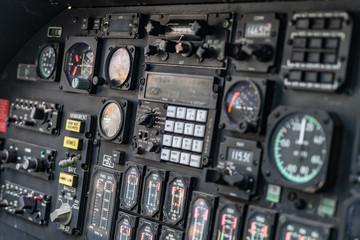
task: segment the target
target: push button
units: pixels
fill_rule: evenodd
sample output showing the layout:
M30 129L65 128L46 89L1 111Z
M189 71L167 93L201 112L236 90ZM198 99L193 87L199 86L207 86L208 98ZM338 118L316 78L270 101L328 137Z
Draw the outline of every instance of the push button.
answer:
M301 81L302 79L302 72L300 71L290 71L289 76L289 80L292 81Z
M292 54L291 61L294 62L304 62L305 57L305 53L303 52L293 52Z
M298 48L306 48L307 44L307 38L303 37L296 37L295 39L294 37L293 43L293 47Z
M329 38L325 39L324 47L328 49L337 49L339 45L339 39L337 38Z
M324 53L322 57L322 63L329 64L334 64L336 62L336 58L337 58L335 53Z
M305 74L304 81L309 82L317 82L318 73L316 72L306 72Z
M333 83L334 74L329 72L324 72L320 74L320 82L323 83Z
M194 136L199 137L204 137L205 135L205 125L195 125L195 127Z
M201 122L206 122L207 118L207 112L208 114L207 110L198 110L197 113L196 121Z
M186 108L180 107L178 107L176 113L176 118L183 119L185 119L186 115Z
M299 29L308 29L310 25L310 20L308 19L298 19L296 22L296 28Z
M176 133L183 134L184 132L184 124L186 123L182 122L175 122L175 126L174 131Z
M180 164L187 165L191 164L190 163L190 155L191 154L187 153L182 152L180 156Z
M342 24L342 19L336 18L332 18L334 19L328 19L327 24L327 28L330 29L340 29Z
M196 117L196 111L198 110L194 109L187 109L186 116L186 120L195 121Z
M324 29L325 27L325 19L321 19L321 18L319 19L313 19L311 24L311 28L314 29Z
M187 135L193 135L194 133L194 126L196 126L192 123L186 123L184 129L184 134Z
M201 140L193 140L192 151L201 153L203 148L203 141Z
M322 48L322 39L320 38L310 38L309 43L309 47L312 48Z
M170 162L179 163L180 159L180 152L178 151L171 151Z
M194 155L192 154L190 158L190 166L198 168L200 168L201 164L201 156L199 155Z
M165 161L169 161L170 159L170 150L168 149L162 149L161 151L161 155L160 159Z
M168 106L167 109L167 117L170 117L175 118L176 116L176 107L174 106Z
M192 139L188 138L184 138L183 141L182 145L182 149L187 150L191 150L192 148Z
M307 62L314 63L319 63L320 61L320 53L316 52L311 52L307 53Z
M174 128L175 122L171 120L166 120L165 125L165 126L164 130L168 132L173 132L174 130Z
M171 147L172 143L172 136L170 135L166 135L166 133L163 137L163 144L164 146L168 146Z

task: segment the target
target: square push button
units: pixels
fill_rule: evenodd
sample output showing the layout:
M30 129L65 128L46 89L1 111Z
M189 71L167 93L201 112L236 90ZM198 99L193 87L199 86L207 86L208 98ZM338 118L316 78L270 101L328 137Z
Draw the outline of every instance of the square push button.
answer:
M322 63L329 64L335 64L336 62L337 57L335 53L324 53L322 57Z
M320 61L320 55L321 57L320 53L316 52L311 52L307 53L307 62L314 63L319 63Z
M322 48L322 39L320 38L311 38L309 41L309 47L312 48Z
M198 110L194 109L187 109L186 116L186 120L195 121L196 117L196 111Z
M293 39L293 47L296 48L306 48L307 44L307 38L303 37L297 37Z
M290 71L289 76L289 81L301 81L302 79L302 72L300 71Z
M324 47L327 49L337 49L339 45L339 39L337 38L329 38L325 39Z
M167 146L171 147L172 143L172 136L170 135L165 134L163 137L163 143L161 143L165 146Z
M298 19L296 22L296 28L299 29L308 29L310 25L310 19Z
M178 107L176 113L176 118L183 119L185 119L186 115L186 108L180 107Z
M192 151L196 152L201 153L203 148L203 141L201 140L193 140Z
M162 148L161 153L160 159L165 161L169 161L170 159L170 150L168 149L163 149Z
M198 110L197 113L196 121L201 122L206 122L207 118L207 112L208 114L207 110Z
M178 136L174 136L173 138L172 147L177 148L181 148L182 144L182 140L183 138Z
M174 128L175 122L171 120L166 120L165 125L164 131L165 130L167 132L173 132L174 130Z
M187 135L193 135L194 133L194 126L196 126L192 123L186 123L184 129L184 134Z
M305 72L305 74L304 81L307 82L317 82L318 73L316 72Z
M313 19L311 24L311 28L314 29L324 29L325 27L325 19L319 18L315 19Z
M294 62L304 62L305 56L305 52L296 52L296 51L292 53L291 61Z
M182 152L180 156L180 164L187 165L191 164L190 163L190 155L191 154L187 153Z
M332 19L328 19L327 24L327 28L330 29L340 29L342 24L342 19L338 18L334 18Z
M191 150L192 148L192 139L188 138L184 138L182 144L182 149L185 150Z
M190 160L190 166L198 168L200 168L201 164L201 156L199 155L191 155Z
M195 125L195 127L194 136L199 137L204 137L205 135L205 125Z
M320 82L323 83L333 83L334 75L333 73L329 72L324 72L320 74Z
M171 151L170 160L170 162L179 163L180 159L180 152L178 151Z
M186 123L182 122L175 122L175 126L174 131L176 133L183 134L184 132L184 124Z
M167 117L170 117L175 118L176 116L176 107L174 106L168 106L167 109Z

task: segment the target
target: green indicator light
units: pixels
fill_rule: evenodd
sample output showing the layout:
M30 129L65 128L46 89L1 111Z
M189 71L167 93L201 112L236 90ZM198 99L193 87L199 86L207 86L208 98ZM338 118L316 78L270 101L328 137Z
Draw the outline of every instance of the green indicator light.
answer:
M43 151L41 151L41 155L44 155L45 152Z

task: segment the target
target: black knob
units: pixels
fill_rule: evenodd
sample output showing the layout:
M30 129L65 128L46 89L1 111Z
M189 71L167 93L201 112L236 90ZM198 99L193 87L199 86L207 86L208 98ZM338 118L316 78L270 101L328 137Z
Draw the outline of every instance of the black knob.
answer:
M139 155L143 153L143 151L141 147L137 147L133 149L133 153L135 154L139 154Z
M223 175L223 173L218 169L206 169L204 173L204 178L205 182L210 182L214 183L223 184L224 182L222 181Z
M8 206L8 202L5 198L4 200L0 201L0 208L4 208Z
M175 47L176 53L181 54L186 57L188 57L192 55L193 53L193 44L190 42L180 42L178 43L177 43Z
M84 90L89 90L90 88L90 81L86 79L84 79L74 78L72 82L72 88Z
M155 115L153 113L149 112L150 113L145 113L141 115L137 118L137 124L146 126L148 128L152 127L154 125L155 119Z
M35 125L35 121L33 120L24 120L22 121L23 125L28 126L34 126Z
M17 158L17 151L16 151L12 149L6 150L6 149L0 152L0 158L3 163L7 163L14 162L12 163L16 162Z
M13 213L16 214L23 214L24 213L24 209L13 209Z
M253 53L253 56L255 56L257 60L262 62L266 62L271 60L273 55L273 51L274 51L272 47L267 45L262 45L256 49Z
M305 208L306 206L306 201L303 199L298 199L296 200L295 200L294 204L296 209L301 210Z
M175 45L176 47L176 42L171 41L167 40L161 40L161 42L159 44L159 50L163 51L164 52L170 53L174 53L176 52Z
M148 24L146 26L146 30L149 35L157 36L165 33L166 27L162 25L161 24L160 22L156 21L150 20Z
M236 172L231 175L225 175L223 176L223 180L229 185L238 187L239 189L246 190L252 189L254 180L252 180L254 179L246 174Z
M146 150L146 151L151 152L159 153L161 149L159 145L157 143L151 142L150 142L147 147Z
M206 24L201 22L195 21L192 25L191 29L194 33L194 35L199 36L204 36L210 33L210 28Z
M42 120L44 120L47 114L46 113L44 108L43 108L36 107L32 109L30 116L31 119Z
M92 80L93 85L98 86L102 86L105 82L105 80L103 78L95 76Z
M211 58L213 56L213 52L208 48L204 47L199 47L196 52L196 55L199 61L201 62L206 58Z
M158 52L158 48L156 46L150 45L146 45L144 49L144 54L145 56L149 56L156 55Z
M43 171L45 170L45 161L40 159L40 160L36 158L31 158L33 159L25 159L22 165L22 168L26 170L32 170L36 172Z
M13 117L7 117L6 120L7 123L13 123L17 121L17 118Z

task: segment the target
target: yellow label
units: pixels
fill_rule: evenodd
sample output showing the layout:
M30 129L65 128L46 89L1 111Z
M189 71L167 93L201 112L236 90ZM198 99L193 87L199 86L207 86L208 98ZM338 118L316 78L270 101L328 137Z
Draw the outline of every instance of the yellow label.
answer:
M66 136L65 136L63 144L64 147L76 150L79 150L80 144L80 139L70 137Z
M80 133L81 129L82 122L80 121L73 120L71 119L67 119L66 124L66 130L74 132L76 132Z
M59 183L64 185L72 187L76 187L77 185L77 177L78 176L69 174L65 173L62 173L61 171L59 178Z

